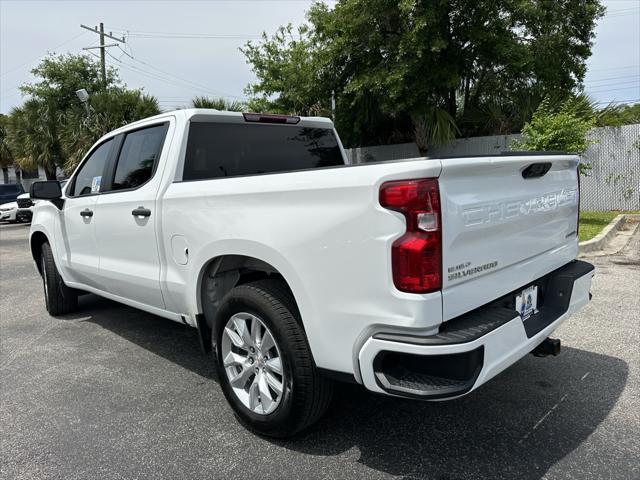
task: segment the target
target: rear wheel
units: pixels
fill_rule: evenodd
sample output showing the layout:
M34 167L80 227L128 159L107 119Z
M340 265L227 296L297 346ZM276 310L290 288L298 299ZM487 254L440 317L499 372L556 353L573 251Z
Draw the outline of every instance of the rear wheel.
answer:
M293 435L316 421L324 412L330 403L333 387L331 381L320 376L314 363L293 297L281 282L276 280L261 280L235 287L226 297L218 311L216 324L217 366L223 392L241 422L250 429L264 435L276 437L285 437Z
M66 314L76 310L78 297L76 291L66 286L60 276L55 264L50 244L46 241L41 248L41 273L43 281L43 286L47 311L54 316Z

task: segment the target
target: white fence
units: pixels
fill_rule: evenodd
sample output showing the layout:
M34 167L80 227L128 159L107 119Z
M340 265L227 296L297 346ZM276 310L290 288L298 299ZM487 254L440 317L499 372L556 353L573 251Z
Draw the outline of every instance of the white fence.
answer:
M627 210L640 210L640 124L618 127L594 128L590 133L590 137L595 143L591 145L582 157L583 161L592 167L588 175L581 178L581 210L586 211ZM499 154L508 149L514 139L520 138L520 135L501 135L458 139L446 145L432 147L428 153L429 157L471 156L476 155ZM420 153L414 144L402 144L352 149L347 152L353 163L360 163L418 157Z
M457 139L450 143L445 145L432 146L427 153L431 157L469 156L478 155L497 155L504 151L509 151L513 140L522 138L520 134L510 135L486 136Z
M597 142L590 146L583 157L584 161L591 164L592 168L588 176L581 177L581 209L594 211L615 210L640 210L640 123L616 128L609 127L593 129L590 137Z
M354 149L346 149L347 156L352 164L356 164L395 160L399 159L420 157L419 149L415 143L404 143L406 144L385 145L379 146L352 148Z

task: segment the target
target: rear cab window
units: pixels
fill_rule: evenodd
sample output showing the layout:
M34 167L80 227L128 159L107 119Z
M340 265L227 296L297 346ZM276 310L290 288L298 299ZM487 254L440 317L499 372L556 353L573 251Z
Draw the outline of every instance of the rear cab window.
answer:
M190 123L183 173L183 181L200 180L303 170L344 165L344 161L338 141L332 128L280 125L212 122L196 122Z

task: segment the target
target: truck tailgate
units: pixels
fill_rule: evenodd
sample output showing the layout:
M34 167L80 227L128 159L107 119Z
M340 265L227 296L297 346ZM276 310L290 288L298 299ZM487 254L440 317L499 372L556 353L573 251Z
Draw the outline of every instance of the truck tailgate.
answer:
M442 205L443 297L443 320L448 320L519 288L574 259L577 253L578 180L577 175L578 157L566 155L506 155L490 157L443 159L439 184Z

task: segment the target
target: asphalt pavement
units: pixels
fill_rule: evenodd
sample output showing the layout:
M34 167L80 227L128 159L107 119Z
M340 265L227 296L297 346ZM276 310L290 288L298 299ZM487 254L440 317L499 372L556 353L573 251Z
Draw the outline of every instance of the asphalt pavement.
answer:
M554 335L564 343L559 357L537 358L529 355L481 388L462 399L448 402L426 403L382 397L367 393L357 386L341 385L329 413L316 425L290 441L273 441L250 434L235 420L218 385L212 359L200 352L194 329L90 295L81 297L79 312L60 319L51 318L45 311L41 282L33 266L27 242L28 225L0 226L0 478L5 479L299 479L459 479L502 478L525 479L640 479L640 230L621 254L591 259L596 265L592 303L568 320Z

